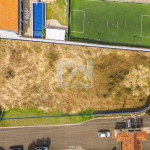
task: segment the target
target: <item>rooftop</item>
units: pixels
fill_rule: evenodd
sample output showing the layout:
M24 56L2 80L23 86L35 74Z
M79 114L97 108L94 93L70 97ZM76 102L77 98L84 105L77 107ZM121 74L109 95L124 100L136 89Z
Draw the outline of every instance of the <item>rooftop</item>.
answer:
M14 33L18 33L18 0L0 0L0 29L3 30L10 30L16 32Z
M118 134L116 138L117 140L117 142L122 142L122 150L142 150L142 145L140 141L146 141L147 139L147 133L144 131L143 131L133 134L123 132Z

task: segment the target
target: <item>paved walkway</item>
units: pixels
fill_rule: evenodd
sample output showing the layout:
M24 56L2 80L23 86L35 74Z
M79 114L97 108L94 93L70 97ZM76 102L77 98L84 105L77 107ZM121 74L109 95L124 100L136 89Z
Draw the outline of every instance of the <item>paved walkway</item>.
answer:
M27 37L32 37L32 30L33 32L32 25L32 4L33 2L37 2L39 0L24 0L23 7L23 11L26 7L30 12L30 14L29 23L27 24L24 23L23 26L24 30L23 28L23 35Z

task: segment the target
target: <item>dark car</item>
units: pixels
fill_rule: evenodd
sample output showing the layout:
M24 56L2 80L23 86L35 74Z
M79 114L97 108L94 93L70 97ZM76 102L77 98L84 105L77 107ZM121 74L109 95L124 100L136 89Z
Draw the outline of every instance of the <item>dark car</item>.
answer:
M12 146L8 149L11 150L23 150L23 146Z

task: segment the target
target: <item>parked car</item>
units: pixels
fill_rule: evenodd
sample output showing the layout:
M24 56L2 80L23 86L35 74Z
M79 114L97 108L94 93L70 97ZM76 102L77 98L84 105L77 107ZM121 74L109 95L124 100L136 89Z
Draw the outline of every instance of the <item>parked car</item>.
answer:
M48 150L48 147L46 146L38 146L40 147L36 147L35 150Z
M23 150L23 146L12 146L8 149L11 150Z
M111 136L110 131L111 130L99 130L98 133L98 137L101 138L110 137Z

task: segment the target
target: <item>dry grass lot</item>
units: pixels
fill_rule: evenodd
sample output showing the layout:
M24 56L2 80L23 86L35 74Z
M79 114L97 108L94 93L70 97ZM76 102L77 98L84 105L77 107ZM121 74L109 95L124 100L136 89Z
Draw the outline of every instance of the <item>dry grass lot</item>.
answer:
M150 93L150 53L140 53L128 51L123 51L91 48L49 44L9 41L1 40L0 45L0 98L2 107L7 110L11 108L21 108L23 109L31 107L35 107L41 110L47 111L67 113L77 113L88 109L99 110L111 110L142 107L145 104ZM87 59L91 59L93 63L93 87L90 89L71 88L59 89L56 86L56 76L57 74L56 67L58 59L66 59L71 60L75 58L78 59L85 65ZM83 82L84 83L91 82L81 73L80 73L70 81L70 70L67 71L65 67L64 69L63 79L66 83L70 83L74 84Z

